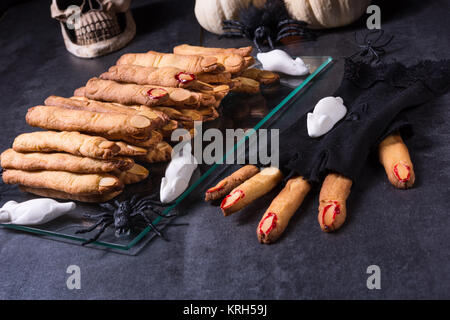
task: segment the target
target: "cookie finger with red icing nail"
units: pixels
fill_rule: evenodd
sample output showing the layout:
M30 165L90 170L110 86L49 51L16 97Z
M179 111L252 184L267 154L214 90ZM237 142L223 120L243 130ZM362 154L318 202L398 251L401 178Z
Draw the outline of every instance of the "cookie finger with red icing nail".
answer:
M165 67L161 68L137 66L137 65L125 65L118 65L110 67L108 71L104 73L100 76L101 79L140 84L141 85L151 85L180 88L188 88L198 90L212 90L209 86L197 81L195 75L174 67Z
M319 198L319 204L318 221L323 231L330 232L339 228L344 223L346 216L346 199L348 198L353 181L337 173L332 173L327 175L322 185Z
M154 106L161 105L169 100L169 92L162 88L150 86L145 86L127 83L127 84L117 82L109 80L104 80L96 78L92 78L87 83L85 87L77 89L74 93L75 97L84 94L85 97L94 100L119 103L125 105L145 105L150 107Z
M178 68L186 71L187 72L197 74L205 72L221 72L225 70L224 66L218 62L217 58L212 56L197 56L189 55L191 56L156 52L154 51L148 51L147 53L127 54L122 55L116 64L121 65L125 64L130 65L138 65L146 67L155 67L160 68L169 66Z
M401 189L406 189L413 186L415 179L415 175L412 162L408 150L399 133L394 133L385 138L379 145L379 160L384 167L388 178L392 185Z
M221 208L224 215L227 216L242 209L255 200L272 190L282 179L282 173L277 167L270 167L264 169L232 190L223 200L221 204Z
M207 190L205 194L205 201L213 201L221 198L228 194L232 190L247 180L255 175L259 172L259 168L253 165L246 165L236 171L229 176L222 180L213 187Z
M263 216L257 228L257 235L259 242L267 244L275 242L279 238L286 228L291 218L298 209L311 188L309 183L304 178L299 176L288 180L285 187L283 189L273 201Z

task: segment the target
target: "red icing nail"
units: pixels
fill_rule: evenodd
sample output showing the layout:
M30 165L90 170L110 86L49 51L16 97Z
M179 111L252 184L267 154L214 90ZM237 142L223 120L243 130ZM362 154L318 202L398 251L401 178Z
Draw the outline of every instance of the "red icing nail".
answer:
M233 205L239 200L245 197L245 195L243 191L241 190L236 190L231 194L227 195L223 200L221 204L221 208L224 209L231 207ZM239 197L235 199L232 203L226 206L225 205L227 201L228 198L235 195L236 193L240 193Z
M272 229L275 228L277 221L277 216L275 213L271 212L269 212L265 218L261 221L259 229L260 234L269 234ZM266 231L265 233L262 229L262 227L263 225L266 220L270 218L272 218L272 222L270 226Z
M334 209L332 221L334 222L336 215L341 213L339 204L337 201L333 201L333 204L330 204L324 207L322 214L322 225L323 225L325 230L326 230L330 227L325 224L325 215L327 211L330 207L334 206Z
M405 182L409 181L410 177L410 167L408 165L404 164L396 164L393 170L396 177L400 182ZM406 178L402 179L400 178L398 170L398 165L402 165L403 166L407 169L408 173Z
M181 72L179 72L179 73L175 75L175 78L178 82L183 83L183 84L188 83L196 79L195 75L191 73Z
M167 95L168 92L165 90L161 88L154 88L147 91L147 95L152 99L159 99Z

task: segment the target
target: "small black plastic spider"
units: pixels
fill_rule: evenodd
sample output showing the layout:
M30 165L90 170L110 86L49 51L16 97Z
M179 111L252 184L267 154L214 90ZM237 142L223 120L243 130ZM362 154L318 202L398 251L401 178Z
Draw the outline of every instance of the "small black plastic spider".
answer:
M239 21L231 20L223 20L223 27L224 33L219 37L245 37L253 41L258 51L261 52L261 45L266 41L271 49L274 49L274 44L285 38L293 36L299 36L304 40L315 40L316 36L311 30L307 28L307 23L301 21L290 19L283 0L268 0L262 8L258 8L252 5L240 12Z
M173 217L174 215L163 214L155 205L162 207L165 207L174 204L172 203L164 204L158 201L153 200L156 195L147 196L139 199L136 195L130 199L120 202L116 200L112 202L103 203L99 204L100 207L109 211L94 215L88 214L83 214L84 217L92 219L98 219L98 221L88 228L75 231L76 234L88 233L101 226L99 230L94 237L82 243L84 245L94 242L100 237L110 225L114 224L116 236L119 237L124 235L128 235L133 228L139 225L140 222L144 222L146 226L148 226L159 236L166 239L162 233L156 228L146 214L146 212L151 212L161 217L166 218Z
M388 36L388 39L379 45L379 41L383 38L384 30L376 29L365 33L363 39L358 39L358 34L356 31L354 35L356 44L361 49L349 58L353 58L357 56L364 57L369 56L369 61L371 62L375 59L377 63L380 59L380 56L386 53L384 48L393 40L394 36Z

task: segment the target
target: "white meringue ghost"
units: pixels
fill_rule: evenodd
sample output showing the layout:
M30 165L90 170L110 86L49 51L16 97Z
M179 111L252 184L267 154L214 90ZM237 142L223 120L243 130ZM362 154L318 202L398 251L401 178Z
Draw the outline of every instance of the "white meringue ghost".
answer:
M161 181L160 196L161 202L166 203L173 201L187 189L192 175L198 165L197 161L191 153L191 143L186 143L178 154L174 154L171 161L166 169L165 174Z
M257 58L261 63L264 70L277 72L281 72L289 75L296 76L301 76L306 75L310 73L309 67L306 65L302 59L298 57L294 60L291 56L284 51L279 49L276 49L271 51L263 53L258 53Z
M34 225L43 224L52 220L76 208L75 202L60 203L52 199L46 198L40 198L18 203L15 201L7 201L0 210L0 223L7 223L23 225Z
M343 105L343 99L340 97L325 97L318 102L315 107L312 113L307 113L307 125L308 135L313 138L319 137L323 135L333 128L336 123L344 117L347 112L347 108Z

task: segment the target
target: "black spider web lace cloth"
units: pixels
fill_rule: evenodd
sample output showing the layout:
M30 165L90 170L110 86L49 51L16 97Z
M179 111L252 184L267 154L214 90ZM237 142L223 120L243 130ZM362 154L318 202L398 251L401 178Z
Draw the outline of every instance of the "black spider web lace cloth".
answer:
M399 63L380 64L373 66L368 64L347 59L345 63L345 73L340 86L333 96L341 96L347 109L347 114L333 129L323 136L318 138L312 138L308 136L306 114L301 117L296 123L281 133L280 138L280 168L287 174L293 172L303 176L311 182L318 182L329 172L337 172L353 180L358 177L369 155L388 134L401 130L403 136L412 132L411 124L417 123L418 119L407 119L410 108L422 105L437 96L447 91L450 85L450 60L432 61L423 61L412 67L406 67Z

